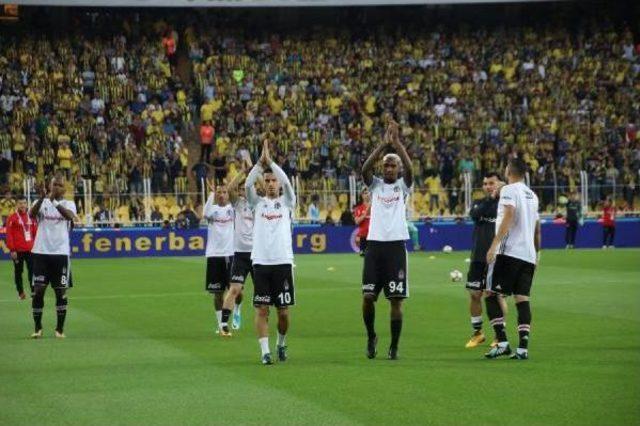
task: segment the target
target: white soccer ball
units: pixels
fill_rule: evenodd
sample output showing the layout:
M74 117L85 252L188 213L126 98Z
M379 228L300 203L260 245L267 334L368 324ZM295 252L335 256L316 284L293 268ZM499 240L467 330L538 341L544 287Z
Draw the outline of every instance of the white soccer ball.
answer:
M450 278L452 282L459 282L463 279L463 275L461 271L457 270L454 270L450 272Z
M445 253L451 253L453 249L450 245L445 245L442 250Z

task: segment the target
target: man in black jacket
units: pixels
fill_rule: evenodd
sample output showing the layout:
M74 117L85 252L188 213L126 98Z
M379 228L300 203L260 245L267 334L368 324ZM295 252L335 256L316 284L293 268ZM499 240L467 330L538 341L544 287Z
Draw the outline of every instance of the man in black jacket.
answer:
M566 248L570 249L574 248L577 230L582 214L582 207L577 193L573 193L566 206L566 231L565 236L566 244Z
M469 214L474 222L472 251L466 286L470 295L470 312L473 331L472 338L466 343L466 348L473 348L483 343L485 338L482 328L482 298L485 282L487 268L486 259L486 254L495 236L495 223L497 214L498 198L498 188L503 184L496 172L488 172L483 179L483 189L485 197L474 202ZM506 315L506 306L504 299L500 298L501 307Z

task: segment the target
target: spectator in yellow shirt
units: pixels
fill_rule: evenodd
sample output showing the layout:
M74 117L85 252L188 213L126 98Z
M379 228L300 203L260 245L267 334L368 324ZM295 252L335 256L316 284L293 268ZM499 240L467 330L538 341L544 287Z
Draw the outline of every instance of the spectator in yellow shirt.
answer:
M436 211L439 207L439 196L441 189L441 181L439 176L435 172L433 174L426 178L424 183L428 190L429 196L429 208L432 213L435 207Z
M24 134L18 126L14 126L12 134L12 156L14 164L14 172L22 171L22 165L24 158L24 153L26 146L26 138Z
M63 143L58 150L57 155L58 161L58 165L59 169L63 171L67 177L68 180L70 176L71 166L73 154L67 143Z
M213 120L214 108L211 102L210 102L203 104L200 109L200 117L202 122L209 122Z

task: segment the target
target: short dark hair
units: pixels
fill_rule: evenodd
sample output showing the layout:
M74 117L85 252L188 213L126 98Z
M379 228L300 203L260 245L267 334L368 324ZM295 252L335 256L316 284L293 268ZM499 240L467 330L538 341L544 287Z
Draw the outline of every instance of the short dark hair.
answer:
M499 174L497 172L493 171L489 171L485 173L483 177L486 178L490 178L494 177L498 179L499 180L501 180L501 178Z
M16 197L17 202L18 201L23 201L21 200L27 201L27 197L21 194Z
M521 177L525 176L528 168L526 164L523 159L519 158L513 158L509 160L508 165L510 173L516 176Z
M263 174L269 173L273 173L273 171L270 167L265 169L264 168Z

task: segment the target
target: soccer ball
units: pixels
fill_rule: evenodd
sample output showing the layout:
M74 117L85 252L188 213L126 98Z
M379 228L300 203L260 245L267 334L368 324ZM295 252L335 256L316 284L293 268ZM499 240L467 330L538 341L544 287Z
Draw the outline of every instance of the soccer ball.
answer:
M442 250L443 250L444 253L451 253L453 249L452 248L450 245L445 245Z
M463 276L462 272L461 272L458 270L454 270L450 272L450 277L452 282L458 282L462 280Z

